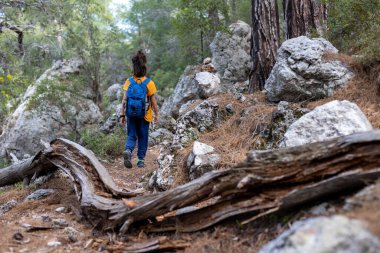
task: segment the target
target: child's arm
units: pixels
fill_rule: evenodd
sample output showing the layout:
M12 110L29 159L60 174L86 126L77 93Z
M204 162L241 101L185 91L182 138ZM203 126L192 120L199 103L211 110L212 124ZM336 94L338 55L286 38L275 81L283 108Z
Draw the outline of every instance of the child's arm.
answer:
M159 112L159 111L156 98L154 94L151 97L152 109L153 107L154 114L153 119L154 117L154 123L157 123L158 122Z

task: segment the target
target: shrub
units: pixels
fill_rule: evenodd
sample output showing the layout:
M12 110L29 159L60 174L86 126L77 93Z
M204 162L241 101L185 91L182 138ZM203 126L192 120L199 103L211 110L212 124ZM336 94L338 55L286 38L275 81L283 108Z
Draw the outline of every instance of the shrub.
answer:
M367 62L372 62L380 60L380 1L376 0L365 0L361 1L353 0L338 0L329 2L330 7L329 14L329 32L328 36L331 42L345 53L354 54L358 54L362 55L361 59Z
M91 150L98 156L104 158L108 158L112 159L123 154L124 148L126 135L125 131L121 128L117 128L115 132L110 134L105 134L100 132L96 132L92 130L86 130L81 133L81 140L85 143L85 147Z
M10 165L10 163L7 159L3 158L0 158L0 169L4 168Z

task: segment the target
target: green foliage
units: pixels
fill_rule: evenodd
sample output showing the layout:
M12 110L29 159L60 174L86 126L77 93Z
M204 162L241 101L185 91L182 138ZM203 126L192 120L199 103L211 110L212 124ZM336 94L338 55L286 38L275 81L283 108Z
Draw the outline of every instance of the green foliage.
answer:
M0 169L4 168L10 165L10 161L4 158L0 158Z
M178 81L178 79L181 74L182 70L181 68L177 68L176 70L169 70L157 69L154 73L152 77L155 82L159 88L160 90L160 95L164 96L165 97L169 96L172 92L173 88L174 88Z
M121 128L117 128L115 132L111 134L104 134L100 132L96 131L87 130L80 133L82 139L85 144L86 148L91 150L98 156L105 158L114 158L123 154L124 149L126 134Z
M15 183L14 186L17 190L22 190L23 188L23 184L20 180L20 182Z
M130 8L126 10L121 10L121 15L126 21L128 25L127 32L130 45L129 49L131 54L138 49L145 49L148 56L148 65L149 71L156 84L160 94L165 96L169 95L176 84L183 70L187 65L196 64L202 62L203 58L210 56L209 46L216 32L221 30L225 31L227 26L232 22L240 19L250 23L250 6L251 2L247 0L226 1L222 0L152 0L133 0L130 4ZM231 5L235 6L233 11Z
M380 1L376 0L363 0L363 1L347 0L329 1L330 10L329 11L329 38L332 42L335 45L346 53L355 54L361 54L366 61L380 61Z
M213 39L217 31L226 30L226 26L228 23L230 17L228 4L223 0L182 0L178 2L178 11L175 15L175 19L173 21L175 25L175 32L179 38L182 46L187 49L187 54L185 54L186 59L191 59L195 62L200 63L206 57L210 55L209 46Z

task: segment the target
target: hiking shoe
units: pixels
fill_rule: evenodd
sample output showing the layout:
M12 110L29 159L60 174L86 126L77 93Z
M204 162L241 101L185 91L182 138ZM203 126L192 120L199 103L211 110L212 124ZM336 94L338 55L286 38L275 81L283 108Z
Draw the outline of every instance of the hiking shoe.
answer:
M131 151L127 149L127 151L126 149L123 153L124 162L124 166L127 168L132 168L131 157L132 156Z
M137 165L140 169L141 168L145 167L144 160L140 160L140 158L137 163Z

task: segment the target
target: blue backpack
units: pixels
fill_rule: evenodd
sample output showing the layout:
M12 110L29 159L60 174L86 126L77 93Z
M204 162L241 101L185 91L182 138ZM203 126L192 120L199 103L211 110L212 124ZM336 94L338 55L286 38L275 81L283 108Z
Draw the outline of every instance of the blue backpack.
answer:
M127 91L127 94L126 116L130 118L144 118L146 113L147 108L146 107L147 85L150 81L150 78L145 78L147 79L143 82L139 84L131 77L129 78L130 84Z

